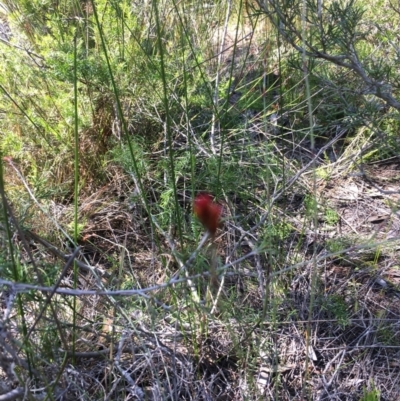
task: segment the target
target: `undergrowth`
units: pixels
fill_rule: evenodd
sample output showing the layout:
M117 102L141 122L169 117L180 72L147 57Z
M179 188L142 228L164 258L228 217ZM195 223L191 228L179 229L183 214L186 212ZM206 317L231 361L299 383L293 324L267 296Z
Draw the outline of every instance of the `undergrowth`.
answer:
M400 385L396 369L399 349L398 214L398 180L400 172L398 133L398 48L394 32L400 12L391 2L379 1L372 5L354 1L315 2L310 0L250 2L152 2L140 4L122 1L5 1L0 15L2 56L0 67L1 115L0 291L3 308L0 342L0 395L25 399L256 400L333 399L344 400L395 399ZM222 225L213 242L192 213L193 198L201 191L210 192L223 207ZM219 276L215 285L213 268Z

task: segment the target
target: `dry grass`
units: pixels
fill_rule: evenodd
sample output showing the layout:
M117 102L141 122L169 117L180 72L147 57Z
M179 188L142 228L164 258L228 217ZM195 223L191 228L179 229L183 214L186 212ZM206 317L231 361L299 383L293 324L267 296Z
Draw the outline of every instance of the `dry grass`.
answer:
M219 259L229 264L221 277L221 293L212 314L207 275L193 280L204 304L193 303L185 281L160 288L177 269L168 234L158 248L154 246L154 238L148 230L144 211L129 201L131 189L122 173L115 169L108 184L82 201L79 210L81 220L86 222L81 234L80 262L94 266L100 277L86 269L79 272L78 290L99 289L109 295L80 295L76 307L78 319L72 327L71 296L54 294L50 301L57 313L44 312L30 336L30 361L18 357L21 320L12 318L15 296L23 287L3 285L2 297L5 312L11 314L3 327L2 353L17 366L19 380L7 369L9 363L3 361L3 377L9 392L15 384L29 383L30 392L36 387L60 400L81 399L183 399L210 400L277 399L360 400L363 393L371 384L380 391L381 399L395 399L399 386L398 361L400 347L398 320L400 311L399 278L397 259L398 235L397 193L384 194L392 189L391 179L400 166L397 160L364 167L365 175L353 172L345 177L321 181L318 190L319 203L336 212L334 225L325 212L319 216L317 229L305 229L307 218L304 191L295 185L292 191L299 196L283 196L285 208L275 205L292 229L291 233L280 245L288 255L286 259L257 250L252 241L252 231L242 229L239 222L227 222L217 241ZM49 242L14 226L15 239L26 259L36 264L46 280L60 279L59 287L70 288L74 285L72 269L59 274L64 263L51 249ZM24 304L27 327L31 327L44 309L46 301L40 291ZM157 286L147 293L150 297L120 297L113 294L114 289L146 288ZM233 217L243 207L239 199L224 205ZM61 344L53 344L51 331L63 332ZM230 268L229 262L253 251L257 252ZM61 209L56 218L61 224L70 212ZM74 353L69 350L73 336L76 340ZM303 174L296 180L305 184L308 178ZM187 266L190 274L196 274L195 266ZM63 244L59 243L54 246L62 253ZM35 378L36 386L28 380L29 375ZM202 252L202 260L206 261L208 252ZM28 363L35 367L29 374ZM55 270L48 270L50 266L60 266Z

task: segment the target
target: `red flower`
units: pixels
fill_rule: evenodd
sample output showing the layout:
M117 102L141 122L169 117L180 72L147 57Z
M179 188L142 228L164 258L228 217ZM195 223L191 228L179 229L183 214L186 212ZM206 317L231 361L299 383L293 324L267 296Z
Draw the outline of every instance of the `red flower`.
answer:
M196 196L193 207L194 213L198 219L210 233L213 236L215 236L216 231L220 224L220 220L222 212L222 206L214 202L211 194L207 193L200 193Z

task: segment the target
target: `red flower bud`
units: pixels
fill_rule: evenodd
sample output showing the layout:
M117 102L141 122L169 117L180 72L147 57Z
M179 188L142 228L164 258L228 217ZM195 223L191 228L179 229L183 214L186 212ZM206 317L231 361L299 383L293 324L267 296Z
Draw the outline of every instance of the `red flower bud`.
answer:
M193 207L194 213L198 219L209 232L213 236L215 236L216 231L220 224L220 220L222 212L222 206L214 202L211 194L207 193L201 193L196 196Z

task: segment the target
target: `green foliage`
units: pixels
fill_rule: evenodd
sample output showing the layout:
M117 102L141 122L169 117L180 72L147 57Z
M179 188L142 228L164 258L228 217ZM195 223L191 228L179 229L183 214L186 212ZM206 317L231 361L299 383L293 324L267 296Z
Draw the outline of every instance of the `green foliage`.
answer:
M262 233L260 237L261 241L261 249L267 249L269 252L276 253L276 250L279 249L279 244L287 238L292 231L292 226L284 221L274 221L274 222L265 226Z
M318 202L316 198L312 195L307 195L304 200L304 203L306 211L306 215L309 216L315 216L315 214L318 210Z
M388 346L392 346L396 347L400 346L400 342L397 334L396 331L393 326L389 325L382 324L378 327L377 334L377 340L381 343Z
M130 150L127 144L122 143L118 146L116 146L110 151L110 155L113 160L122 166L125 171L129 174L135 174L133 167ZM148 171L149 166L148 157L145 152L143 145L143 138L137 137L133 140L131 140L132 150L133 148L133 154L138 163L137 162L138 170L140 176L145 175Z
M304 71L306 67L312 94L313 115L315 130L320 140L325 141L337 134L339 128L352 133L362 127L373 127L374 132L380 136L375 145L379 153L393 154L398 146L391 133L397 124L393 124L393 114L397 115L400 108L397 80L400 73L397 61L399 49L393 40L394 24L398 14L384 2L378 9L374 6L353 0L322 3L315 1L304 1L297 0L288 4L284 1L274 1L270 0L265 3L258 2L257 11L267 16L270 22L281 32L285 42L291 44L296 51L291 53L288 61L293 68L290 79L293 84L291 91L284 90L283 104L290 103L290 97L295 97L299 106L306 95L302 81ZM299 129L308 110L297 107ZM307 35L302 34L300 16L306 11L304 23L307 27ZM389 104L397 110L393 113L389 112ZM303 61L303 49L308 59ZM382 144L382 134L385 138Z
M340 325L344 328L349 324L349 317L348 306L344 297L338 294L333 294L325 297L322 302L321 309L326 311L329 317L332 317L337 320Z
M343 236L345 237L339 237L331 238L326 241L326 246L329 252L330 252L334 253L347 248L354 244L354 239L350 238Z
M365 388L363 390L363 395L360 401L379 401L380 399L380 394L379 390L375 389L374 386L372 385L373 389L369 390Z
M336 210L329 208L327 208L325 212L325 219L327 224L332 226L337 224L340 219L340 217L336 211Z
M88 56L81 43L76 43L79 50L77 66L77 74L78 80L88 86L92 86L103 90L110 87L110 81L108 71L105 63L103 59L94 54ZM47 65L49 69L49 77L53 76L58 81L73 83L75 79L75 73L73 68L74 64L74 42L63 43L63 44L49 53L47 56L48 61Z

